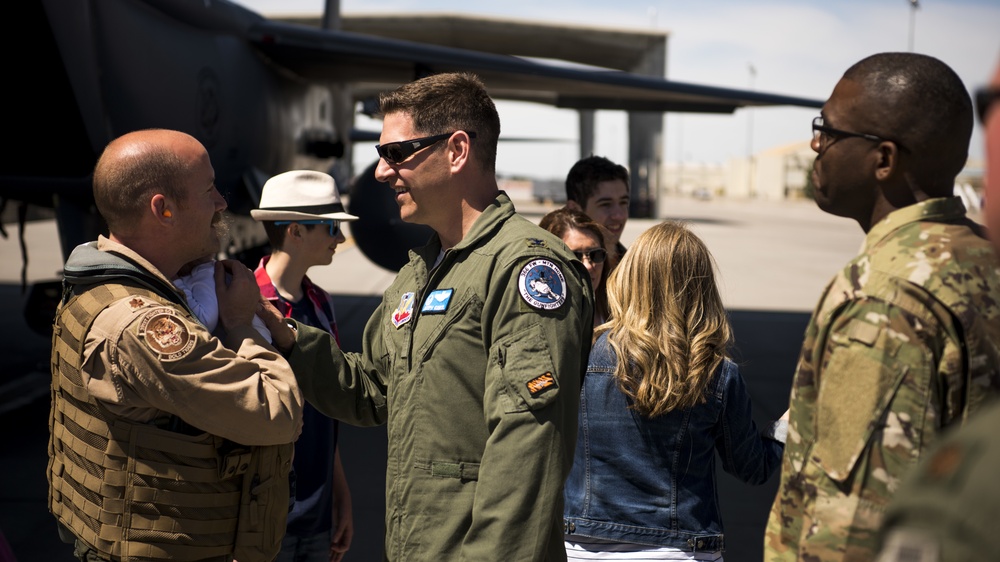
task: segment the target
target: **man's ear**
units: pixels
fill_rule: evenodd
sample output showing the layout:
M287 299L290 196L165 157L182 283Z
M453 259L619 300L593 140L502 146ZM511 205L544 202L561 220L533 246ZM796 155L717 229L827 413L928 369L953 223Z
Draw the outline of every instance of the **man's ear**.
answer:
M467 133L463 131L459 131L449 139L449 145L450 165L453 172L457 172L468 164L471 154L471 140Z
M172 222L173 212L172 205L163 194L155 194L150 201L150 209L153 215L158 221L165 222Z
M894 174L903 172L900 168L900 154L898 146L892 142L883 142L878 147L878 159L875 170L876 178L880 181L884 181L890 178Z
M583 210L577 202L573 200L567 200L565 205L568 209L580 212L583 212Z

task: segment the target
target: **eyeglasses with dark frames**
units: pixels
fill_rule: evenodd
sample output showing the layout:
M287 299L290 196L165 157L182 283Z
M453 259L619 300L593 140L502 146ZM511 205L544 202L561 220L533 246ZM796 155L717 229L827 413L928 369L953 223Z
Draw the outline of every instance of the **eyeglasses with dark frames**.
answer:
M585 259L592 264L599 264L604 263L607 257L607 253L605 249L601 248L597 248L586 251L572 251L581 262Z
M339 235L341 231L339 221L332 219L319 219L317 220L307 220L285 221L275 221L275 225L280 226L295 223L306 225L329 225L329 233L331 237L335 237Z
M830 127L825 125L825 121L823 116L816 116L812 122L812 128L814 141L818 141L821 146L829 146L833 142L824 142L823 135L835 139L853 137L861 138L875 142L891 142L898 146L903 151L909 151L902 144L894 140L867 133L856 133Z
M990 110L992 105L1000 98L1000 87L987 87L978 88L975 93L975 99L976 111L981 124L985 127L987 115Z
M404 162L417 152L433 145L442 140L450 138L456 131L414 139L376 145L376 150L379 156L388 163L398 165ZM464 131L471 138L476 138L476 133L471 131Z

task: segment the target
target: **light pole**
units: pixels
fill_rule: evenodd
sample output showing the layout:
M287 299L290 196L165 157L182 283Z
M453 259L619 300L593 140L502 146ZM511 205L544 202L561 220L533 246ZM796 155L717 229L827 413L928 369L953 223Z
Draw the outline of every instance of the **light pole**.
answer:
M677 176L678 178L675 191L677 195L682 194L684 167L683 144L683 114L678 114L677 123L678 133L678 171Z
M911 6L908 44L909 52L913 52L914 48L915 22L915 18L916 12L919 7L919 0L909 0L910 6Z
M747 106L747 148L748 170L748 196L754 198L756 195L754 187L754 167L753 144L753 110ZM749 90L753 91L754 87L754 82L756 74L756 69L752 63L748 63L749 77Z

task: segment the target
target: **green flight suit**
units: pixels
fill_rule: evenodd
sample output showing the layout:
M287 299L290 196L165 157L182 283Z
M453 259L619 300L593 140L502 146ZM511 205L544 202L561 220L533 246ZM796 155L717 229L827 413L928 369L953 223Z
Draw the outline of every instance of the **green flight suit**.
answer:
M404 561L565 561L562 524L563 484L573 459L580 385L589 354L594 299L586 270L560 240L517 214L507 195L501 193L459 244L445 252L438 267L433 267L442 249L436 235L427 246L411 253L410 263L403 267L365 328L362 353L344 353L325 335L302 325L289 358L307 400L327 415L359 426L388 422L388 464L386 474L386 559Z

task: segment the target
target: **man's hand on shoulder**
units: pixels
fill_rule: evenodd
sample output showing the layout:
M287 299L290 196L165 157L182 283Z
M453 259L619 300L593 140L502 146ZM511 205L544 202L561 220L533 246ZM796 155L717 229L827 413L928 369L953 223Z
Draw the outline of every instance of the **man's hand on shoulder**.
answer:
M271 333L274 347L283 354L290 352L295 342L296 335L279 310L269 301L262 297L259 300L257 315L264 321L265 325Z

